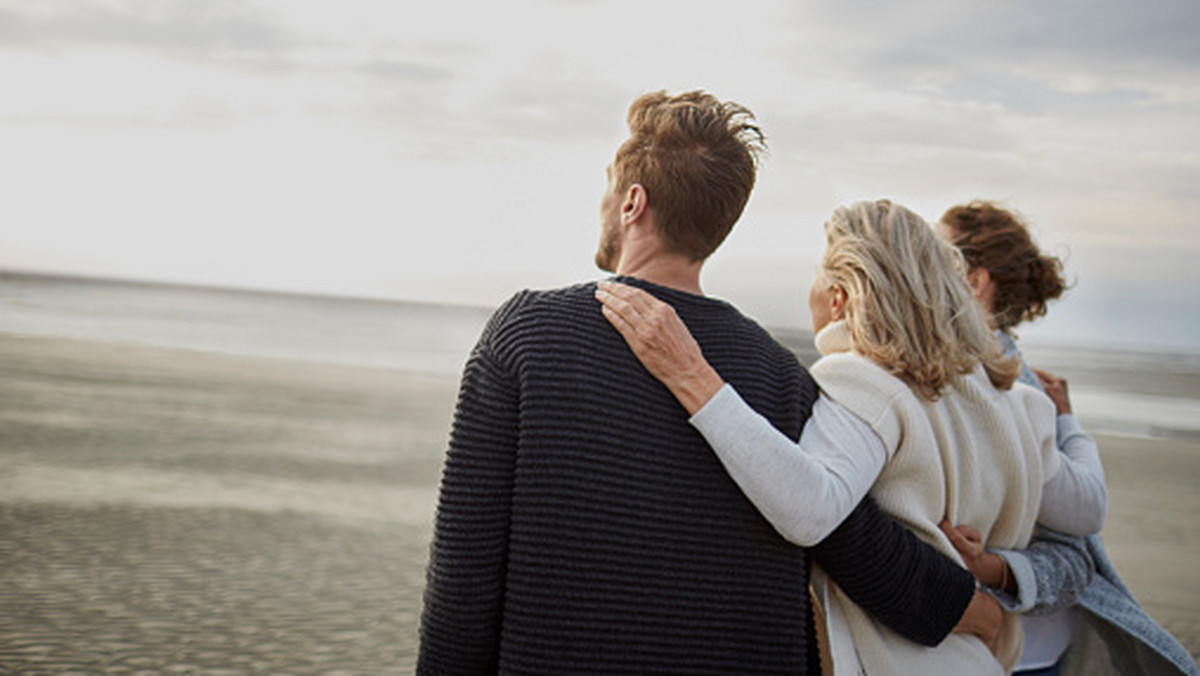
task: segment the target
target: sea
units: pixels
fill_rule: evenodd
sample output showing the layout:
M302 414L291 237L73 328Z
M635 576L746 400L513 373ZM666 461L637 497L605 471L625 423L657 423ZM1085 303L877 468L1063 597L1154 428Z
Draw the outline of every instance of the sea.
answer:
M0 272L0 332L181 348L229 354L391 368L417 372L444 373L458 372L491 311L486 308L180 285Z
M492 308L403 301L300 294L6 272L0 272L0 332L182 348L220 353L378 367L439 375L459 373ZM1200 439L1200 348L1194 353L1124 350L1095 346L1021 342L1024 358L1035 366L1067 377L1074 411L1090 432L1134 437ZM792 349L806 366L817 358L810 332L788 327L768 327L778 340Z

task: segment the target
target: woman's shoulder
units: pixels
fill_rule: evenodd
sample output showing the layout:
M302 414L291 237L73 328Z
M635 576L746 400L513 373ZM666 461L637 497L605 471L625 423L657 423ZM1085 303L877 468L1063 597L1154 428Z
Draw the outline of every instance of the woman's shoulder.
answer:
M1053 428L1057 414L1054 403L1044 391L1018 380L1006 394L1041 425L1048 425Z
M868 389L887 399L906 394L912 394L911 390L905 382L874 361L856 352L841 352L824 356L812 366L811 373L823 390L828 388Z
M852 351L826 355L812 367L811 372L823 394L840 404L866 422L884 441L889 448L895 448L903 434L903 430L911 425L913 420L924 416L922 404L914 391L903 381L872 360Z

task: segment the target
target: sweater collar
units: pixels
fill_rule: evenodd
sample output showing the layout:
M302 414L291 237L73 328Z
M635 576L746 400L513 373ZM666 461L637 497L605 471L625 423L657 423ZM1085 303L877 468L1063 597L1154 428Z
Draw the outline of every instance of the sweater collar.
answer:
M695 294L690 292L661 285L636 277L625 275L617 275L609 277L609 281L616 282L639 288L650 293L659 299L673 306L684 304L706 306L728 306L727 302L721 299L709 296Z
M816 334L814 341L818 350L823 356L837 353L848 352L852 350L852 342L849 328L845 320L836 320L826 325L821 331Z

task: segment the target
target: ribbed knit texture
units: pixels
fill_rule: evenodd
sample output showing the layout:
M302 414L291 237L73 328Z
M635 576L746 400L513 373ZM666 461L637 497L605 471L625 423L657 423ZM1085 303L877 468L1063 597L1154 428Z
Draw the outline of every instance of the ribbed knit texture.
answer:
M975 588L975 577L951 559L940 554L882 511L869 495L829 537L808 550L811 558L835 581L845 595L881 623L910 641L928 647L937 646L951 633L972 598Z
M602 317L591 283L556 291L519 293L494 314L466 366L443 476L423 612L418 674L704 673L817 674L805 553L779 537L737 488L669 392L639 365L622 339ZM817 391L793 356L727 303L624 279L673 304L716 369L737 388L742 397L789 437L797 439ZM827 545L867 594L895 563L876 556L871 574L846 547L895 551L886 528L862 524L861 518L885 519L859 510L847 520L852 533L847 546ZM965 605L960 578L928 622L908 614L900 621L926 626L952 626ZM933 570L950 561L925 557L918 566L927 579L947 579ZM888 580L904 589L910 580ZM878 530L880 540L863 542Z
M421 630L420 673L577 673L582 672L805 673L809 618L805 554L778 537L737 489L670 393L644 370L600 313L592 284L556 291L518 294L496 312L467 364L443 479ZM675 306L711 359L782 431L797 437L816 391L791 355L726 303L654 287L655 293Z
M1054 410L1048 399L1030 390L997 391L979 366L944 389L937 401L924 400L899 379L856 352L836 352L851 345L843 322L834 322L818 334L818 345L824 355L812 369L824 392L870 424L889 450L889 459L871 491L879 506L950 557L958 555L937 525L943 519L977 529L987 547L1022 548L1028 544L1037 516L1046 464L1058 461L1054 445ZM999 665L981 641L955 636L934 651L916 650L854 604L841 602L827 612L846 617L860 659L868 673L888 673L887 668L900 667L895 673L950 674L1003 673ZM1007 616L999 652L1010 666L1019 654L1020 630L1016 616Z

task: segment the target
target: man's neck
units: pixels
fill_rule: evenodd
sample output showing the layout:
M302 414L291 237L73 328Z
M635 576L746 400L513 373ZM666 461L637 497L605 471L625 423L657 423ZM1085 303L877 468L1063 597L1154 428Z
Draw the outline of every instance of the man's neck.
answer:
M704 295L699 282L702 262L693 263L680 255L661 255L649 256L641 260L627 260L623 257L616 271L617 275L631 276L661 286L698 295Z

